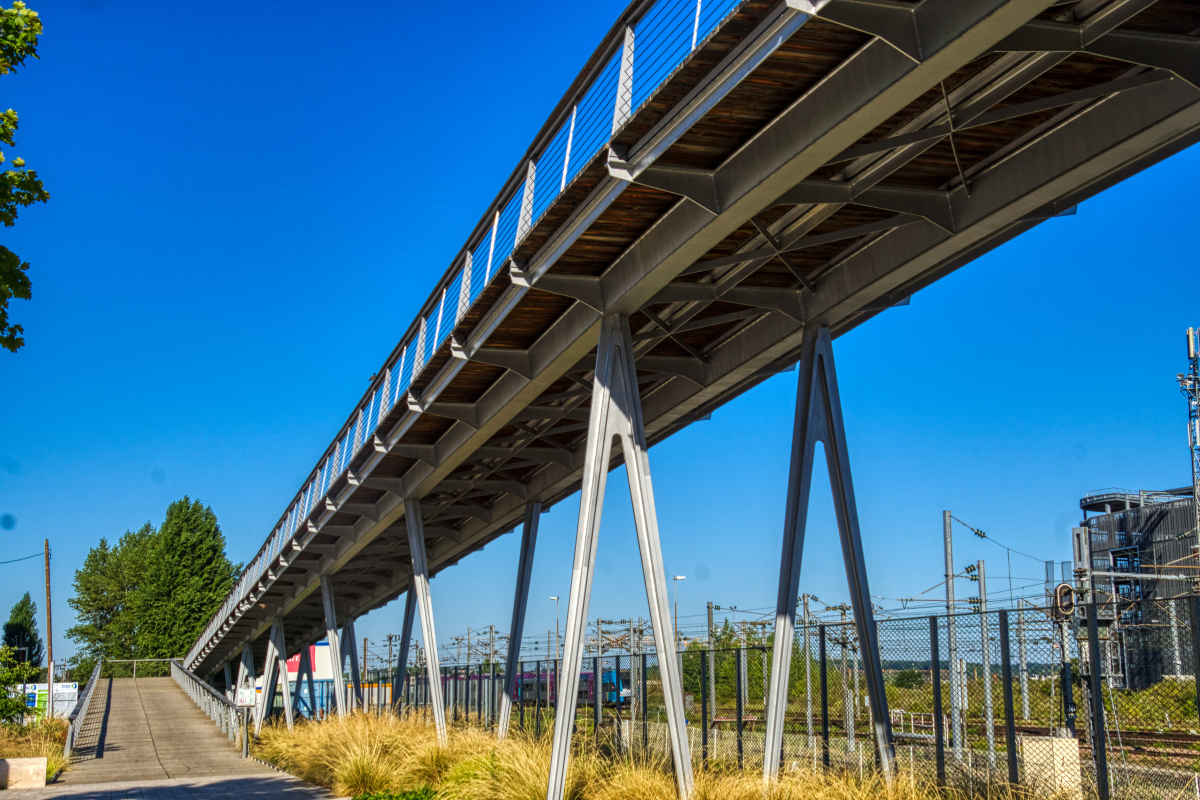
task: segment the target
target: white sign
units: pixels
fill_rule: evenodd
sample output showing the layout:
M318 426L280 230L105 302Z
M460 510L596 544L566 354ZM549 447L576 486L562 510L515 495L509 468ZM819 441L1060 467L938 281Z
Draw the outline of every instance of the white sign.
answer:
M256 688L243 686L237 689L236 693L235 706L243 708L256 706Z
M55 683L52 713L54 717L65 718L70 714L76 704L78 696L78 683ZM49 702L48 683L30 683L24 684L27 709L33 709L39 715L45 715Z

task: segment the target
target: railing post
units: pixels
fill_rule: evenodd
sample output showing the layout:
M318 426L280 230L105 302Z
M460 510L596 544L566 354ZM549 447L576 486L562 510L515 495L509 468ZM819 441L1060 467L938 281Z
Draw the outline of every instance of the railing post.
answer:
M1010 786L1016 786L1019 782L1016 748L1015 724L1014 719L1015 715L1012 686L1012 674L1010 658L1009 622L1007 610L999 610L999 617L1001 657L1007 757L1008 779Z
M1088 632L1089 662L1089 680L1091 699L1092 735L1093 751L1099 800L1109 800L1110 795L1108 779L1103 698L1102 696L1101 661L1098 638L1097 609L1094 601L1086 607Z
M702 709L701 710L702 734L701 763L707 769L709 749L709 714L708 681L706 677L708 673L708 662L709 650L705 649L700 652L701 664L700 676Z
M944 786L946 781L945 768L945 743L944 738L942 696L941 665L937 616L929 616L930 629L933 705L935 748L936 777L939 786Z
M829 738L830 739L826 647L826 626L822 624L818 629L820 671L819 669L820 702L822 721L822 763L827 770L830 765Z
M594 656L593 661L593 712L594 738L598 739L600 729L602 722L603 684L601 668L601 660L599 656Z
M1200 596L1192 596L1188 601L1191 619L1192 667L1196 697L1196 707L1200 717Z
M617 88L612 129L614 135L630 117L632 110L632 96L634 73L635 33L633 26L627 26L625 30Z
M736 649L735 676L735 700L736 726L737 763L740 770L744 764L743 719L743 708L742 687L744 678L742 668L742 647Z

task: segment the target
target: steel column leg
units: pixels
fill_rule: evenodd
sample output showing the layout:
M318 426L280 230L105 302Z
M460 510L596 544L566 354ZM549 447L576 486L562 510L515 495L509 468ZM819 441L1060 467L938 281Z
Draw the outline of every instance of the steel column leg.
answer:
M322 575L320 580L329 654L332 665L332 675L334 687L334 695L338 713L343 716L347 714L344 677L342 669L342 660L340 656L342 652L341 641L336 620L336 612L332 584L329 575Z
M412 585L416 597L421 619L422 635L426 650L426 660L431 705L439 740L444 745L447 741L447 736L443 690L440 674L436 635L433 615L420 500L405 500L405 520L408 533L413 570Z
M688 797L693 789L692 768L684 714L681 681L664 573L628 317L609 315L602 318L593 388L572 579L568 606L564 655L562 697L577 698L601 514L613 439L619 436L623 450L657 653L666 655L660 666L665 709L679 796ZM561 800L564 794L575 708L573 702L557 704L547 800Z
M256 737L260 732L267 709L273 704L273 698L275 687L273 674L277 660L274 651L274 637L269 635L267 641L267 651L265 656L261 690L257 697L254 709L254 729Z
M341 644L341 657L339 665L349 658L351 683L353 693L352 697L347 703L348 709L352 710L356 707L363 707L363 699L361 677L356 641L356 633L353 618L348 618L343 625Z
M539 501L526 504L522 533L521 548L518 565L517 578L505 670L503 695L500 699L500 714L497 729L497 738L503 740L507 735L510 723L513 696L518 678L518 665L528 598L537 532L542 505Z
M276 614L270 634L273 638L276 658L276 670L283 698L283 707L287 726L289 731L293 729L294 723L293 706L287 667L287 654L282 619ZM296 688L299 689L299 682Z
M416 603L411 581L409 589L406 593L405 607L402 623L402 628L395 671L392 682L392 705L395 710L399 710L402 703L401 693L405 684L408 663L409 649L412 632Z
M807 328L803 340L788 489L765 736L764 780L778 777L789 682L801 564L816 443L822 442L825 452L858 637L862 647L862 656L881 771L890 783L894 764L894 750L864 559L834 365L831 338L828 328Z
M280 619L276 615L269 632L267 642L267 650L264 668L262 690L256 707L255 722L255 736L259 735L266 716L272 708L278 681L283 685L284 710L290 731L292 724L290 692L287 680L286 655L282 642L282 628Z

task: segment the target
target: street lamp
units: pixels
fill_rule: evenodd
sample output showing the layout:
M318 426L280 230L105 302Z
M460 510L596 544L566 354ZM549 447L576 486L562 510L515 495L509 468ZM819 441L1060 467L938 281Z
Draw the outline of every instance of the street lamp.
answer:
M559 617L559 596L552 596L548 598L556 602L556 628L555 630L556 634L556 661L560 656L560 652Z
M674 600L674 618L675 636L678 644L679 639L678 624L678 605L677 600L678 582L682 580L686 580L686 576L678 575L673 576Z

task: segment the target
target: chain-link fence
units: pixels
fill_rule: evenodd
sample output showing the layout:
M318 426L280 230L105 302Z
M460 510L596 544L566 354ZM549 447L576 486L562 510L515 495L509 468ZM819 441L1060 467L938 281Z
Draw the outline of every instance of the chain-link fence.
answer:
M875 626L898 768L933 777L974 796L1014 782L1041 796L1182 800L1200 796L1200 741L1196 657L1200 597L1081 606L1065 618L1031 605L994 612L881 620ZM781 756L783 770L818 769L864 774L876 768L876 743L862 652L853 618L796 627ZM731 648L694 641L678 653L688 736L696 767L762 769L772 641L764 636ZM598 738L622 751L670 756L659 658L654 652L585 654L574 705L574 734ZM502 665L487 664L441 667L442 700L450 723L495 726L505 683ZM558 660L520 661L509 727L537 736L551 731L560 701ZM429 717L430 692L424 667L412 667L393 703L388 670L369 670L353 705ZM332 691L321 689L315 702L318 716L332 709Z

